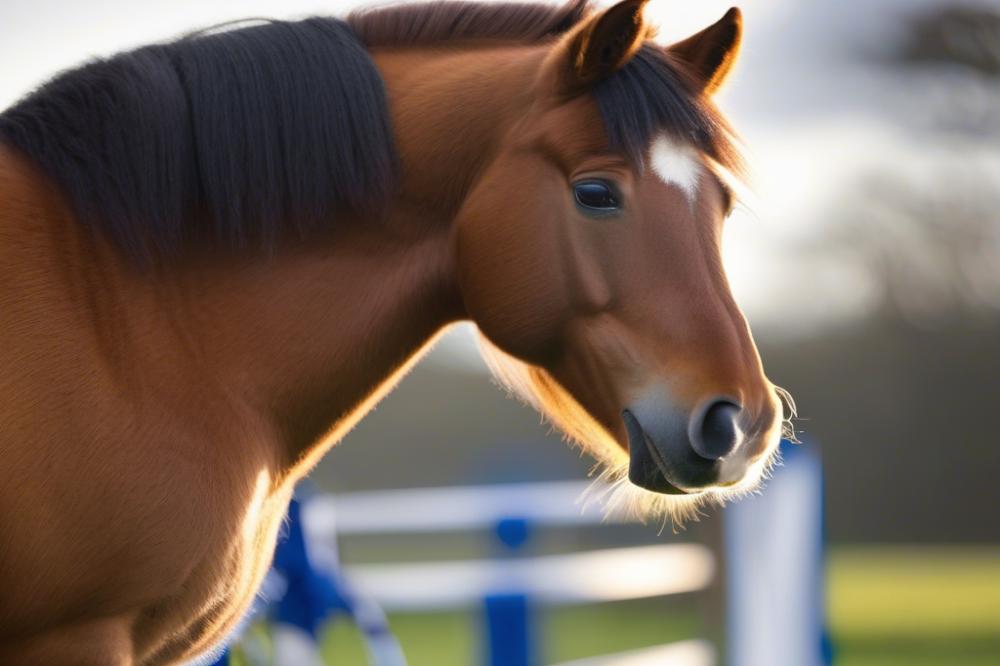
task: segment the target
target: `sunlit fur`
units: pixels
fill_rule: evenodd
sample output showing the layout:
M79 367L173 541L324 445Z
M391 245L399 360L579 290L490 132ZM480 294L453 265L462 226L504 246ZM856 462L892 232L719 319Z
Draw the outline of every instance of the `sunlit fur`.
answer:
M516 359L495 346L485 336L480 336L480 351L497 382L511 394L531 406L561 431L567 441L595 459L591 474L595 481L580 500L584 505L598 503L606 516L646 522L672 523L676 528L700 517L702 506L718 506L756 492L770 476L771 470L781 462L777 444L782 435L789 439L795 435L790 421L795 415L795 402L785 389L774 387L775 392L786 405L787 413L780 429L769 433L768 454L751 465L741 482L731 487L706 490L697 494L673 495L655 493L632 484L628 478L629 456L607 431L544 369Z

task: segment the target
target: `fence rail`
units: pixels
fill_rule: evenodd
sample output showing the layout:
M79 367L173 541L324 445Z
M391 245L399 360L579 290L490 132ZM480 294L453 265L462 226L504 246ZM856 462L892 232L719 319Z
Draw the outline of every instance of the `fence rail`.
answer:
M321 496L311 500L304 510L303 518L312 537L327 540L345 535L366 534L441 532L492 528L498 521L514 516L526 519L536 525L549 526L595 525L604 522L622 522L623 518L613 513L606 514L598 502L589 502L581 500L593 484L587 481L556 481L537 483L517 483L462 487L421 488L397 490L359 492ZM600 486L594 488L596 497L600 495Z
M702 590L713 581L716 567L715 556L708 548L699 544L671 544L600 550L578 553L495 560L451 561L400 564L358 565L344 567L345 575L357 587L373 597L387 611L441 610L474 607L488 594L515 589L528 591L535 602L555 605L625 600L678 594Z

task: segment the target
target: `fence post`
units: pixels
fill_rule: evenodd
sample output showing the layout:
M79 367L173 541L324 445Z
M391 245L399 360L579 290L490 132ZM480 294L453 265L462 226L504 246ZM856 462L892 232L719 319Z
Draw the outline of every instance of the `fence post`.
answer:
M500 581L501 588L487 595L484 600L485 631L487 652L486 659L487 666L533 666L537 664L534 630L535 625L530 599L526 593L507 589L512 581ZM530 526L525 518L507 518L499 521L496 526L496 536L507 556L516 556L530 537Z
M725 544L727 584L727 666L822 666L829 663L830 655L825 628L823 513L822 469L818 450L808 442L797 446L783 440L781 447L783 464L776 468L762 495L737 502L725 511Z

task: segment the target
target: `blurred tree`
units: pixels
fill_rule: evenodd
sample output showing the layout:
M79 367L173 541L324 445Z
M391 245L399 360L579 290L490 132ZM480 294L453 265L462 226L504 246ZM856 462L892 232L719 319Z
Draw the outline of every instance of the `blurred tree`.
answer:
M957 319L991 317L1000 306L1000 171L993 173L984 165L973 162L962 167L940 168L918 182L883 172L865 174L845 208L838 212L841 222L833 227L830 241L843 252L860 258L881 292L881 314L898 317L919 325L954 325Z
M796 426L825 445L830 537L837 541L904 542L999 541L1000 525L993 514L1000 497L995 480L1000 466L1000 439L992 420L1000 394L1000 84L1000 11L941 6L904 23L907 32L892 60L891 90L880 100L894 102L892 131L905 149L858 171L846 186L823 227L828 232L799 250L800 255L860 266L878 296L868 317L800 341L763 343L764 361L773 379L794 392L803 418Z
M993 77L1000 77L1000 11L987 7L964 6L934 8L911 19L906 40L898 56L903 62L916 63L938 62L962 64Z

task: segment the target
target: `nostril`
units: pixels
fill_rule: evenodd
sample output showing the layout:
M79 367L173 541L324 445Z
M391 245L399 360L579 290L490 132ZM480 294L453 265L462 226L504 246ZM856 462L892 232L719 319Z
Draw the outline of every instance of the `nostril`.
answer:
M692 447L700 457L710 460L716 460L727 456L737 448L742 437L738 422L741 407L731 400L722 399L712 401L694 415L689 425L689 435Z

